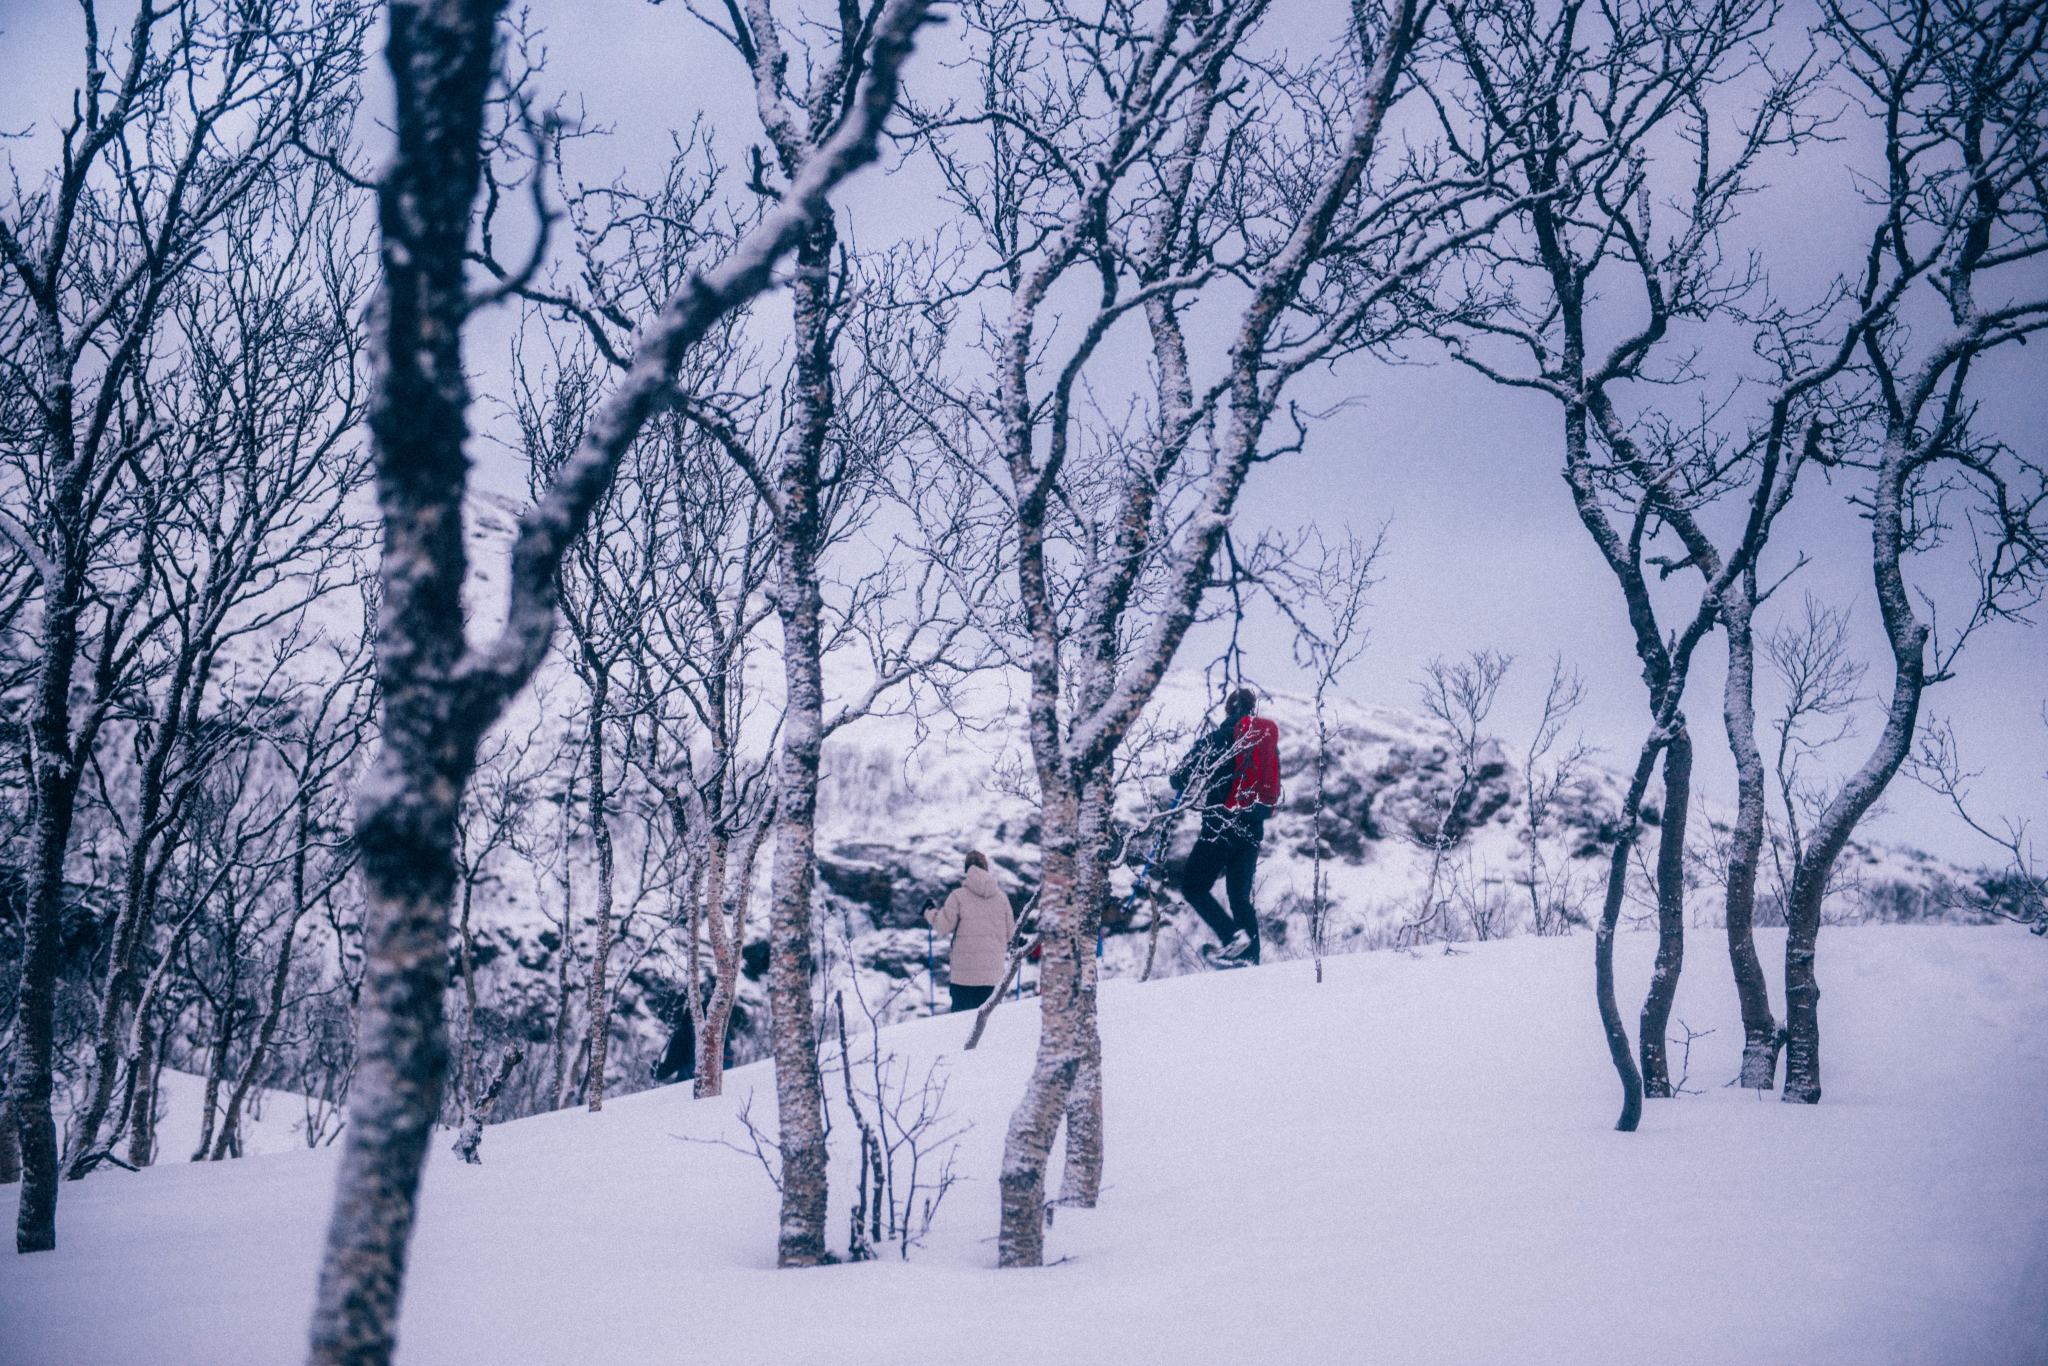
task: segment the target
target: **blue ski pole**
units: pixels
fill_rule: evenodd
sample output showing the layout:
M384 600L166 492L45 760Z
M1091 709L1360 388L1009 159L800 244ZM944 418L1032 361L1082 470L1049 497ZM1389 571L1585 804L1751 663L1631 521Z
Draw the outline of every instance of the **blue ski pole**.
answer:
M1162 852L1175 820L1181 810L1185 800L1186 788L1176 795L1175 803L1166 813L1148 851L1147 856L1133 885L1133 889L1124 906L1123 913L1127 917L1148 880L1151 870Z

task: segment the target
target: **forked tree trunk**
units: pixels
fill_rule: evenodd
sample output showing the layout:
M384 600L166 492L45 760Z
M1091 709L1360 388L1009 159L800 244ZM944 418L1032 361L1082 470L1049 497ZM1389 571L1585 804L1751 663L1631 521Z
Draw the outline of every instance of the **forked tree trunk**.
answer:
M1863 766L1844 785L1816 822L1811 838L1796 867L1787 912L1785 983L1787 1009L1784 1102L1815 1104L1821 1099L1818 1011L1820 994L1815 958L1824 900L1835 863L1859 822L1880 797L1911 749L1920 699L1926 683L1924 653L1930 629L1914 615L1900 566L1905 547L1905 484L1913 472L1918 451L1895 431L1885 447L1872 498L1873 556L1877 595L1895 665L1893 694L1884 728Z
M206 903L202 899L189 908L179 921L138 1002L127 1064L131 1077L128 1087L129 1096L123 1118L129 1133L129 1164L137 1168L152 1164L156 1154L155 1109L160 1075L166 1063L173 1032L169 1021L159 1034L154 1021L156 1006L185 937L197 921ZM121 1128L117 1123L115 1135L108 1140L112 1147Z
M1673 1093L1668 1071L1666 1033L1683 962L1684 944L1684 848L1689 812L1689 782L1692 760L1690 741L1681 715L1673 723L1674 732L1665 747L1663 761L1664 808L1661 819L1656 891L1659 915L1659 943L1652 977L1641 1016L1639 1043L1645 1096L1668 1099Z
M202 1126L199 1144L189 1160L196 1162L207 1160L216 1126L220 1085L224 1077L236 1019L235 999L231 987L223 995L216 1019L217 1028L213 1046L210 1052L205 1082Z
M286 926L279 952L279 960L272 975L266 1012L250 1054L242 1069L223 1116L221 1132L211 1155L214 1161L222 1160L232 1147L240 1144L239 1123L244 1104L255 1085L282 1016L297 926L302 910Z
M668 397L682 356L721 317L769 287L776 262L820 223L829 190L875 157L879 131L896 101L896 75L926 14L926 0L888 0L872 26L867 71L835 134L794 172L784 193L720 263L690 275L641 330L633 363L587 423L577 447L521 526L513 551L506 625L494 640L472 651L466 645L462 592L466 571L461 512L468 471L462 325L476 306L464 277L465 248L480 178L482 125L500 0L395 1L388 8L388 51L396 103L396 154L379 187L382 280L373 333L370 425L384 528L377 655L384 716L379 752L358 796L357 840L366 904L359 1064L312 1324L312 1366L377 1366L391 1355L421 1166L447 1074L446 943L455 886L454 831L479 739L543 660L554 626L558 567L647 420ZM801 875L793 889L807 903L809 887L807 803Z
M157 1032L147 1016L139 1011L135 1035L136 1076L128 1116L129 1145L128 1162L138 1169L151 1165L156 1155L156 1110L161 1074L166 1065L173 1031L169 1028Z
M466 1164L481 1164L479 1149L486 1119L512 1073L524 1056L523 1049L515 1045L502 1056L496 1075L482 1097L473 1099L452 1149Z
M772 817L756 827L745 848L743 865L732 889L706 901L705 911L715 928L713 993L697 1025L698 1063L693 1095L699 1099L722 1095L725 1050L740 976L748 910L760 848L774 826ZM732 880L723 855L717 860L721 871L716 883L722 888ZM731 904L729 918L720 903L729 897Z

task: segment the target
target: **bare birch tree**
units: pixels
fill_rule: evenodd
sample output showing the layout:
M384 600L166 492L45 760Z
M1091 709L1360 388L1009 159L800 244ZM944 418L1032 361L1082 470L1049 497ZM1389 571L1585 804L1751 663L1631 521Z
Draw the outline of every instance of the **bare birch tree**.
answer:
M718 318L768 287L775 262L817 229L831 189L872 159L927 0L894 0L876 15L862 79L847 91L832 132L792 168L782 198L724 260L690 277L641 330L632 365L603 402L553 486L519 525L505 628L480 648L466 645L462 608L465 555L461 526L468 391L460 356L463 324L482 301L465 281L464 254L480 180L480 152L500 6L495 0L442 0L390 6L388 56L397 99L396 152L379 185L382 281L374 336L370 426L385 528L378 661L384 718L380 746L358 801L356 832L368 909L360 1064L312 1325L312 1362L381 1363L390 1357L421 1162L448 1065L442 1012L455 819L480 737L542 661L552 634L557 566L646 420L667 399L680 357Z
M1682 705L1695 651L1719 620L1725 593L1748 580L1804 465L1818 453L1829 418L1828 385L1848 365L1858 340L1890 301L1829 296L1833 308L1804 313L1759 296L1756 264L1729 265L1725 236L1765 154L1812 135L1810 65L1778 70L1753 46L1776 17L1767 3L1710 6L1665 0L1592 11L1574 4L1552 14L1515 1L1448 9L1469 77L1460 96L1518 146L1513 181L1531 207L1492 247L1496 270L1516 301L1480 328L1451 337L1456 357L1499 383L1533 389L1557 399L1563 420L1564 475L1578 516L1620 587L1649 699L1650 725L1623 803L1596 942L1596 995L1625 1100L1618 1128L1636 1128L1642 1096L1671 1096L1664 1037L1683 959L1685 857L1693 753ZM1700 329L1720 320L1746 330L1770 365L1762 416L1732 432L1666 416L1644 399L1654 385L1695 381ZM1640 1071L1614 999L1612 942L1650 780L1661 760L1664 791L1654 872L1660 944L1640 1023ZM1747 502L1739 536L1725 552L1708 533L1706 510L1720 498ZM1660 201L1653 149L1674 136L1687 149L1684 171L1668 170L1673 193ZM1686 569L1700 575L1699 597L1664 608L1679 625L1663 624L1664 581ZM1755 77L1760 92L1733 116L1721 109L1739 82ZM1678 540L1678 554L1650 553L1664 533ZM1501 343L1521 351L1524 370L1501 358ZM1676 227L1661 228L1654 204L1676 212ZM1732 149L1715 129L1733 123Z
M1429 853L1429 866L1416 916L1402 930L1419 938L1434 925L1448 938L1447 897L1439 897L1449 879L1448 855L1472 828L1472 809L1481 792L1483 762L1481 757L1490 740L1484 729L1513 659L1489 648L1471 652L1464 662L1435 658L1427 662L1421 690L1424 711L1451 732L1452 748L1447 760L1457 773L1452 788L1429 812L1420 829L1410 828L1409 835Z
M278 176L225 213L216 269L180 283L163 329L183 359L177 375L151 383L171 431L160 440L158 481L174 491L153 564L161 625L122 704L141 754L132 812L121 813L127 844L120 906L110 933L91 1090L71 1137L68 1175L79 1178L107 1153L123 1128L123 1115L113 1113L106 1147L98 1140L109 1119L145 950L154 930L153 906L163 861L180 837L186 802L236 723L272 704L258 679L225 677L222 652L299 634L293 623L314 603L351 586L365 537L349 503L360 492L367 465L348 436L361 417L355 313L360 302L344 183L315 163ZM293 667L280 657L273 675Z
M1471 163L1426 151L1382 158L1380 143L1431 4L1359 7L1345 56L1302 76L1244 59L1268 12L1265 3L1110 5L1100 14L1029 0L965 4L981 88L979 107L933 108L924 121L954 204L982 241L987 392L952 400L959 422L932 431L970 464L986 449L1006 480L1018 567L1019 665L1029 678L1028 730L1041 803L1042 1028L1034 1073L1010 1124L1003 1161L1000 1265L1036 1265L1042 1260L1047 1155L1063 1121L1069 1130L1063 1202L1094 1204L1101 1177L1101 1102L1092 944L1112 842L1108 787L1118 746L1152 696L1198 610L1240 490L1253 464L1278 453L1265 439L1288 382L1303 369L1366 349L1405 326L1440 261L1489 227L1458 212L1477 195ZM1114 353L1105 343L1124 318L1143 325L1157 384L1142 430L1082 427L1090 366ZM1206 287L1229 298L1215 374L1190 354L1189 321ZM1269 117L1285 102L1306 126Z
M2048 297L2037 267L2048 247L2048 13L2036 4L1981 0L1883 0L1868 5L1827 3L1824 32L1841 50L1844 79L1884 138L1884 177L1865 180L1871 226L1858 273L1850 277L1856 298L1900 301L1857 339L1868 396L1847 462L1865 472L1856 500L1871 521L1873 581L1894 669L1884 724L1863 762L1815 818L1794 871L1787 914L1785 1102L1816 1103L1821 1098L1816 944L1824 899L1840 853L1911 751L1925 688L1953 675L1962 647L1982 625L2016 617L2039 598L2048 574L2048 482L2041 463L2007 444L1979 418L1971 383L1986 357L2048 327ZM1954 536L1969 546L1974 596L1943 638L1933 598L1925 597L1926 619L1915 609L1906 567Z
M850 249L829 207L795 250L793 356L779 381L736 328L677 387L679 413L746 477L762 509L772 582L763 594L782 628L783 708L772 809L776 850L770 900L768 992L778 1080L778 1132L785 1166L779 1261L808 1266L825 1259L824 1111L818 1062L810 931L818 763L826 736L881 706L884 697L914 679L932 685L951 669L966 620L955 601L973 586L946 570L957 549L942 549L911 567L884 551L880 566L835 575L830 550L866 523L893 480L885 471L914 424L899 394L934 343L903 326L910 314L894 300L895 263L873 264ZM575 197L583 269L576 286L526 286L525 297L578 323L612 366L624 363L618 335L696 254L721 249L712 228L681 230L687 207L708 205L721 170L707 139L694 132L679 142L662 189L649 194L620 184ZM728 4L722 14L691 10L732 45L751 76L767 148L751 151L747 187L765 205L782 202L801 169L840 132L869 67L883 4L842 5L835 28L814 53L764 3ZM822 660L839 647L864 649L865 685L826 716ZM926 549L971 539L971 526L941 517ZM724 890L737 894L751 866L735 866ZM733 213L729 232L748 232L749 213ZM799 57L808 85L797 86L791 57ZM780 388L780 405L761 402L770 388Z
M277 173L298 137L344 114L351 102L366 13L354 3L138 6L123 44L103 42L95 3L83 4L86 68L70 121L57 130L58 168L16 184L0 222L0 255L21 301L11 364L39 410L41 431L22 457L16 500L29 519L0 518L0 529L34 567L40 611L39 678L30 724L37 806L19 1032L10 1096L22 1136L25 1179L16 1232L19 1251L53 1248L58 1155L51 1111L51 1016L61 889L79 787L119 678L157 621L142 605L152 583L146 543L161 495L146 474L163 436L147 395L161 321L175 288L198 265L238 204ZM71 687L82 651L90 657L88 698L74 711Z
M1562 730L1584 700L1584 683L1576 672L1568 670L1561 656L1554 659L1542 707L1523 758L1522 777L1524 804L1520 837L1526 845L1526 872L1521 881L1530 894L1532 933L1539 936L1567 933L1574 923L1584 923L1575 905L1574 880L1569 869L1555 870L1543 849L1543 841L1552 834L1558 805L1590 757L1591 750L1582 738L1561 747Z

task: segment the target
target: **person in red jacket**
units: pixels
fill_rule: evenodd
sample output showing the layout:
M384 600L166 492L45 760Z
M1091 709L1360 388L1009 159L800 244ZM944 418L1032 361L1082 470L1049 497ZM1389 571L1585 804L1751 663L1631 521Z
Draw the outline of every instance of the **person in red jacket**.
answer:
M1224 722L1198 742L1172 776L1176 791L1196 790L1201 817L1201 830L1183 871L1180 891L1220 940L1216 960L1233 965L1257 964L1260 954L1260 936L1251 892L1266 819L1271 815L1279 795L1278 728L1272 720L1256 716L1256 693L1241 687L1228 697ZM1212 891L1218 876L1224 878L1231 911L1227 915Z

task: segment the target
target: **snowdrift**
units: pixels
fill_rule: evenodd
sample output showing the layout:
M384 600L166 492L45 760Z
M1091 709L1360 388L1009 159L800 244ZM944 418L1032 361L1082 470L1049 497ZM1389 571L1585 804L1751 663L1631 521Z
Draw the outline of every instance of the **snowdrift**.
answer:
M1619 1100L1592 1002L1591 939L1585 935L1334 957L1319 987L1305 961L1165 982L1104 984L1108 1185L1098 1210L1059 1210L1044 1270L993 1270L998 1153L1036 1041L1035 1003L1005 1004L979 1050L961 1053L966 1017L916 1020L881 1031L882 1048L948 1078L947 1110L966 1123L955 1186L911 1257L791 1273L772 1269L776 1195L753 1158L700 1140L742 1140L738 1110L773 1116L766 1065L729 1073L727 1097L699 1102L679 1085L488 1129L480 1167L464 1167L435 1140L407 1286L398 1360L419 1364L600 1362L897 1363L1690 1363L2021 1366L2048 1361L2048 949L2017 927L1831 928L1822 938L1825 1103L1803 1108L1723 1086L1738 1070L1741 1037L1729 973L1714 937L1697 936L1678 1001L1673 1060L1693 1094L1649 1105L1641 1133L1611 1131ZM11 1363L277 1363L300 1359L336 1153L329 1149L96 1175L62 1190L58 1251L0 1264L0 1360ZM855 1143L834 1070L834 1235L844 1246ZM1624 1001L1640 1001L1655 941L1624 934L1618 954ZM1763 933L1765 962L1782 956L1782 936Z

